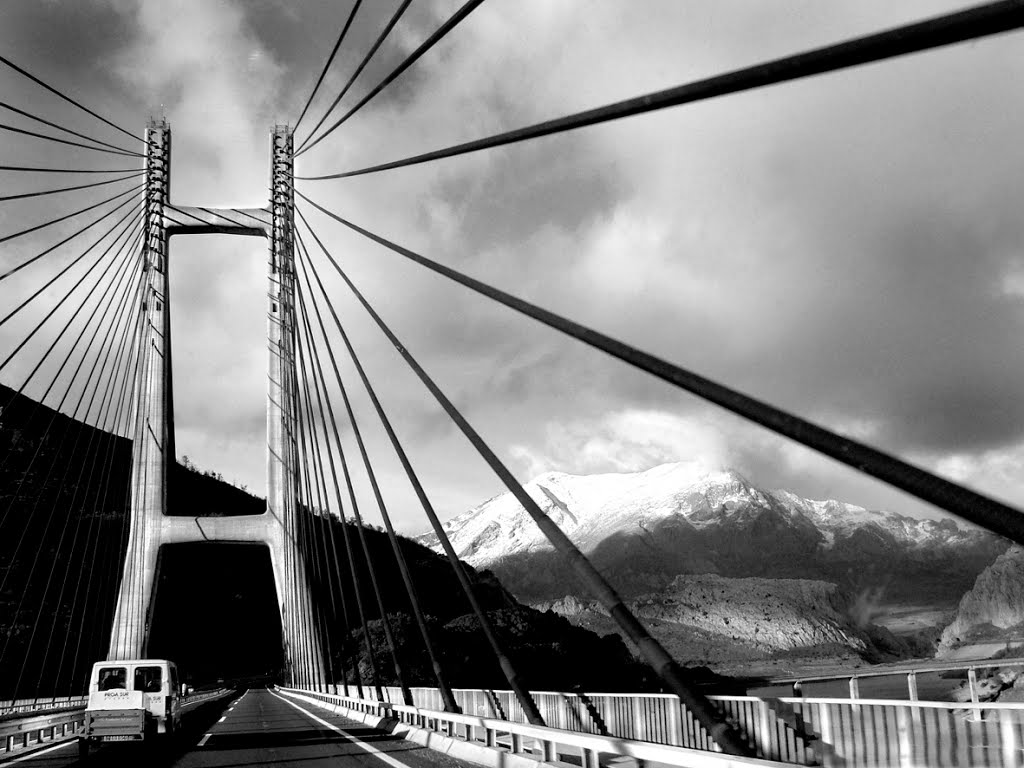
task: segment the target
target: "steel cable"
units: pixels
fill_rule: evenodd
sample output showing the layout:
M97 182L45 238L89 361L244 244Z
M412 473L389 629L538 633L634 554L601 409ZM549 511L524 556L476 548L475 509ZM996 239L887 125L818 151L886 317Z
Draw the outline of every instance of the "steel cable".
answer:
M313 89L308 98L302 111L293 128L293 132L298 129L299 125L304 117L329 69L353 21L362 0L355 0L348 17L316 82Z
M350 424L360 452L366 472L407 592L416 622L442 697L445 711L459 713L461 709L456 701L434 645L407 562L399 544L382 495L352 407L330 344L319 307L312 301L319 329L330 358L336 381L342 396ZM327 385L318 351L315 345L305 304L299 292L299 304L317 373L318 380L323 389L335 442L341 442L333 407L327 394ZM312 289L303 259L299 259L299 265L311 296ZM296 231L297 241L307 262L309 256L300 234ZM346 470L346 476L351 502L355 506L354 489Z
M296 151L292 154L294 158L304 151L303 147L309 142L353 84L409 6L412 0L402 0L402 2L372 46L338 95L316 125ZM317 139L314 144L321 140Z
M406 675L400 660L389 615L385 607L374 563L366 537L363 523L341 441L337 439L338 456L349 493L350 505L365 561L367 562L371 585L380 616L386 644L390 653L396 678L402 691L405 704L413 706L413 699L406 680ZM319 385L314 376L314 382L321 422L323 429L339 512L343 509L342 500L331 448L331 444L326 432L327 428ZM301 343L298 347L300 364L306 383L307 397L309 397L308 378ZM318 446L315 461L320 468L321 476L326 479ZM300 309L304 311L302 293L296 280L296 292ZM313 424L312 404L309 404L309 422ZM312 370L312 362L308 367Z
M505 651L477 596L476 591L439 520L433 507L373 388L345 331L315 268L311 261L309 267L324 300L380 421L430 523L441 544L449 563L459 582L491 650L530 723L543 726L544 721L527 687L523 684L521 676ZM301 213L297 211L312 235L316 237Z
M554 521L550 519L425 371L377 313L322 244L314 231L310 230L324 254L359 302L450 418L518 501L558 552L567 558L577 577L602 605L627 637L635 644L643 658L667 686L694 715L712 738L729 754L754 757L756 753L749 745L744 735L732 728L715 706L687 679L683 670L663 647L634 616L614 589Z
M85 134L80 133L20 109L4 102L0 102L0 107L40 123L72 135L118 151L123 154L127 154L142 158L146 156L144 154L128 150L122 147L99 140Z
M301 180L322 180L344 178L399 168L546 136L658 110L732 94L1009 31L1024 26L1024 0L1004 0L789 56L693 82L442 149L351 171L317 176L295 176Z
M42 229L94 209L142 189L146 184L139 184L132 188L100 202L66 215L0 238L0 244L16 238ZM99 218L82 227L66 238L37 255L0 275L0 281L4 280L33 263L44 256L78 236L117 211L126 203L122 203Z
M66 145L98 152L123 156L142 157L142 155L135 153L109 149L97 146L85 144L43 134L0 122L0 130L58 143Z
M391 250L476 292L673 385L817 451L968 521L1024 545L1024 514L1014 508L944 479L874 448L834 433L802 418L747 395L518 298L434 261L361 228L328 211L297 191L300 196L330 217Z
M413 64L451 31L473 11L486 0L468 0L440 27L414 51L397 67L343 116L333 124L314 142L300 152L296 152L296 156L310 149L343 124L401 75Z
M146 171L138 171L131 175L115 179L68 187L2 196L0 196L0 202L45 196L61 193L103 186L119 182L120 181L137 177L143 175Z
M145 140L133 134L105 118L54 88L3 56L0 56L0 63L4 64L64 100L70 103L94 117L98 119L102 122L135 140L145 143Z

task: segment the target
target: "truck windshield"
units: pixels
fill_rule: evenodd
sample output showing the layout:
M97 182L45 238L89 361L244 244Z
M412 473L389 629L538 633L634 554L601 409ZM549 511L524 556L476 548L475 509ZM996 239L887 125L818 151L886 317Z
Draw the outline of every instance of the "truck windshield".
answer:
M160 692L162 683L161 672L161 668L157 666L143 666L135 668L134 675L134 690L150 693Z
M125 689L127 681L126 669L123 667L107 667L99 669L98 680L98 690L103 691L118 689Z

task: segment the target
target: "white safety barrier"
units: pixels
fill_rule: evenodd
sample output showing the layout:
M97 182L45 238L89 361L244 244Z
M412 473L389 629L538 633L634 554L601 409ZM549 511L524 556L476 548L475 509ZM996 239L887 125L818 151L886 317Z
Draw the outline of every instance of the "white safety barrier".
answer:
M69 709L66 702L75 700L75 697L66 697L65 702L59 705L65 710L56 713L32 715L21 717L12 717L0 721L0 755L48 743L76 737L81 729L84 721L85 705L86 697L76 697L83 703ZM182 699L182 709L189 708L213 699L226 696L232 689L217 689L194 694Z
M745 696L709 696L734 725L742 731L761 758L793 765L851 766L994 766L1001 768L1024 766L1024 703L960 703L861 699L761 698ZM718 748L675 696L660 694L593 694L533 693L539 708L550 729L709 751ZM380 714L412 712L445 733L466 716L489 721L505 720L526 725L521 711L506 691L455 690L464 715L455 716L441 712L440 695L435 689L413 688L414 708L401 703L401 690L388 688L384 695L398 698L390 702L333 695L331 700L357 711ZM320 692L304 691L307 696L328 696Z
M415 707L372 700L359 699L305 689L279 688L280 692L343 714L366 715L376 718L391 718L399 723L394 732L400 736L415 737L402 731L402 724L435 733L456 743L468 744L492 759L476 759L480 764L500 766L507 762L496 758L496 753L528 758L526 764L578 762L581 768L602 768L628 759L639 765L654 763L682 768L770 768L787 764L755 758L735 757L720 753L567 731L496 719L426 710ZM426 739L425 745L441 749L451 755L475 759L441 742Z

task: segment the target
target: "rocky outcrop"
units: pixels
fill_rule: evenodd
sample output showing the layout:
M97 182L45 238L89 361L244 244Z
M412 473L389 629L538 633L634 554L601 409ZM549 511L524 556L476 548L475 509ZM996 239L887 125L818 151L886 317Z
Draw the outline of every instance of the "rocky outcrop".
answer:
M829 644L841 644L858 651L866 651L869 646L865 637L853 624L848 611L853 599L834 584L815 580L750 578L734 579L708 574L677 577L667 589L632 601L633 610L641 619L652 619L690 626L769 652L790 650Z
M749 578L735 579L708 574L676 577L665 589L629 600L629 608L647 624L660 627L663 634L686 635L715 644L718 658L700 662L728 659L730 646L738 657L831 646L840 646L860 654L872 652L872 637L853 619L854 598L834 584L814 580ZM586 625L609 615L599 604L569 594L559 600L536 604L537 609L552 611L576 623Z
M1001 555L979 575L973 588L962 597L953 621L944 629L939 643L938 656L945 655L964 642L995 636L998 630L1004 630L1024 624L1024 548L1015 545Z

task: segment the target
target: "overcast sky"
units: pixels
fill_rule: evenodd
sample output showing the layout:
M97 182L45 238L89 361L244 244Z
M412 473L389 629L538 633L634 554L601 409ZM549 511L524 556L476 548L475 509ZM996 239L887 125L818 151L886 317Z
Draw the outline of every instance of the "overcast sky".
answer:
M354 222L547 308L1020 506L1024 503L1024 147L1024 35L1017 33L417 167L347 180L300 182L300 190ZM455 286L305 208L314 226L395 331L523 481L552 470L580 473L641 470L669 460L736 468L758 485L922 516L935 510L701 402ZM299 176L339 171L449 145L965 6L954 1L740 2L490 0L371 105L297 162ZM173 130L172 200L185 205L266 205L270 127L295 120L349 10L349 2L329 0L8 0L0 6L0 53L138 134L150 116L165 115ZM177 453L264 494L266 246L258 238L176 237L170 252ZM331 293L442 518L461 512L503 490L335 278ZM351 105L459 6L454 0L416 0L342 104ZM299 135L304 139L399 3L367 0ZM427 529L350 367L343 366L395 516L406 532ZM0 73L0 99L110 141L130 141L6 70ZM3 134L0 163L117 167L119 159ZM97 189L0 207L0 235L99 198ZM22 299L76 254L71 248L4 285L4 304ZM13 265L57 239L49 233L0 247L0 266ZM0 381L18 386L42 348L0 372ZM4 357L30 322L26 319L0 329ZM38 189L51 180L6 178L4 185ZM0 122L27 125L0 108Z

